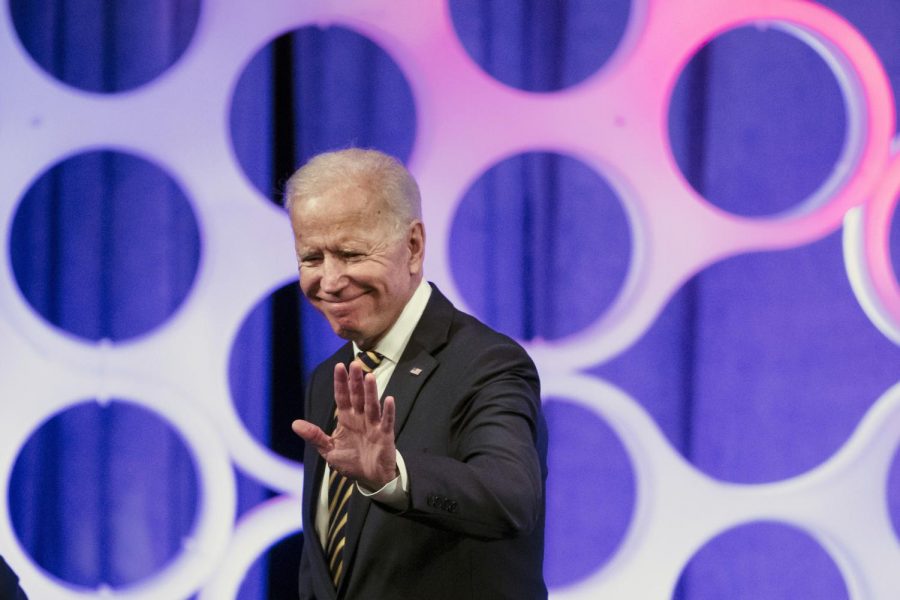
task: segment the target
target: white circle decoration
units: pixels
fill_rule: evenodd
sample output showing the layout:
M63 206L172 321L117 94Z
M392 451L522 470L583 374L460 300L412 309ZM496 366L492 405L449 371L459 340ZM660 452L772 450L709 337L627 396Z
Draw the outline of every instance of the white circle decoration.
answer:
M705 542L733 526L763 520L787 523L807 531L834 559L854 600L895 598L900 586L900 551L886 507L887 473L900 439L900 386L884 393L838 452L813 470L788 480L762 485L736 485L715 480L695 469L672 448L638 402L610 384L580 372L620 354L646 332L679 286L715 262L739 254L807 245L845 226L845 263L858 301L883 334L900 345L900 287L891 269L887 240L900 186L900 158L890 152L895 120L892 92L883 67L864 37L836 13L814 2L791 0L633 0L624 37L613 57L588 80L560 92L528 93L500 84L475 65L457 38L445 3L419 0L203 1L195 36L180 60L156 79L130 92L106 96L71 89L41 71L18 42L7 5L0 10L0 164L0 237L8 253L11 218L30 183L51 165L72 154L98 149L122 150L148 160L167 172L187 194L201 229L201 259L193 287L179 310L157 330L123 343L80 341L47 325L19 294L7 255L0 265L0 395L29 401L0 403L0 548L34 598L189 598L233 598L247 569L270 544L300 527L301 465L282 458L252 438L236 414L228 388L228 358L240 324L259 301L297 276L287 216L252 187L237 163L229 138L229 110L240 73L258 50L283 33L308 26L341 25L369 38L389 54L409 82L416 106L417 130L410 166L422 189L429 240L426 274L465 310L451 273L448 247L452 218L465 191L488 167L516 154L539 150L570 155L604 175L623 203L632 232L631 263L616 301L584 330L553 341L533 340L526 346L540 368L545 393L574 401L604 417L620 438L634 467L638 491L632 523L614 557L578 583L550 591L553 598L670 598L682 568ZM194 461L200 488L197 524L189 541L171 564L146 580L118 589L86 590L56 581L39 569L17 543L10 520L7 491L13 462L22 445L43 421L86 398L123 398L157 413L181 435ZM813 48L829 66L843 93L848 130L839 163L817 190L791 211L764 218L744 218L714 208L685 182L670 152L667 119L673 86L693 54L722 32L749 25L779 28ZM235 522L234 467L280 494Z

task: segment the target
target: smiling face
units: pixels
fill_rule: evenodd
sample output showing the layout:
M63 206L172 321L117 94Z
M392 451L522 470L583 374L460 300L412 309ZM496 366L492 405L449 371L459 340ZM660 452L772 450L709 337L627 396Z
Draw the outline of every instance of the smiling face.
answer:
M394 323L421 280L424 251L424 230L421 222L417 220L400 229L384 204L361 186L342 186L321 194L293 202L290 213L299 267L301 289L312 305L324 315L337 335L356 342L361 348L371 349Z

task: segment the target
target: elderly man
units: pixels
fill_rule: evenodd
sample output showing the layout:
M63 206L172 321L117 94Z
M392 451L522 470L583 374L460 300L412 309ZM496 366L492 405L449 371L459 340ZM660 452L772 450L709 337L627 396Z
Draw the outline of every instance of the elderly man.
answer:
M418 187L401 163L373 150L352 149L315 156L288 180L285 199L294 232L302 292L347 344L315 370L308 385L304 419L293 422L293 430L306 441L303 515L306 531L300 569L300 596L304 599L534 599L548 596L542 574L546 432L540 409L539 380L533 363L518 344L456 309L435 287L422 280L425 240Z

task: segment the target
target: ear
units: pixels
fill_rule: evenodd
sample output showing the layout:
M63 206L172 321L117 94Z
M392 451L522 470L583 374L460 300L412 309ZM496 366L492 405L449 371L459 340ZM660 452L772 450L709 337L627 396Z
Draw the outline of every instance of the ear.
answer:
M407 247L410 253L409 262L410 273L414 275L421 274L424 260L425 242L425 237L424 226L421 221L417 220L410 224L407 236Z

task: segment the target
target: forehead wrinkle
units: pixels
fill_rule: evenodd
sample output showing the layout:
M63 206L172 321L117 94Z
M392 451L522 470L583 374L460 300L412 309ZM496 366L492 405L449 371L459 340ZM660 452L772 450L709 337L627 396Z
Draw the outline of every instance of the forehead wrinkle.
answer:
M318 195L306 197L292 207L292 222L295 227L295 245L300 249L309 250L313 249L335 251L351 246L371 252L379 252L402 238L404 228L397 223L394 215L380 198L367 194L359 186L343 186Z
M301 229L296 237L296 244L299 249L308 251L314 249L332 252L339 252L347 250L360 250L372 253L382 251L388 247L394 239L383 227L371 228L348 227L348 228L335 227L329 231L318 233L304 234Z

